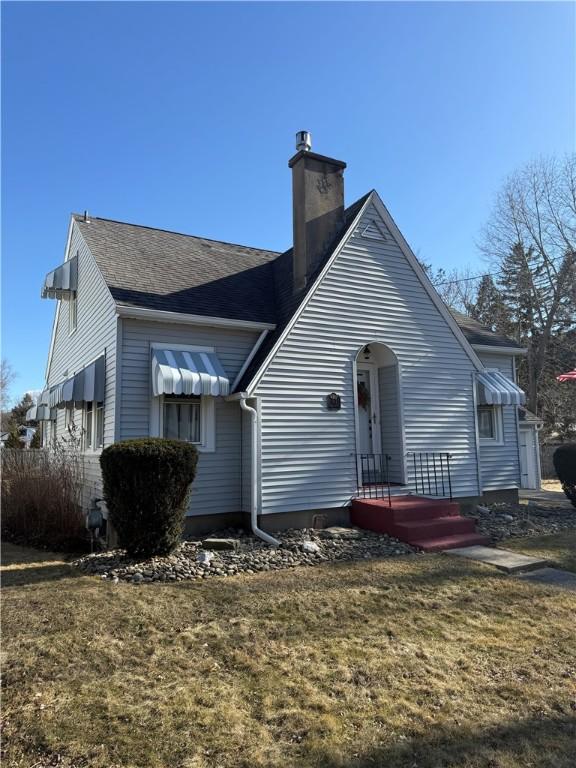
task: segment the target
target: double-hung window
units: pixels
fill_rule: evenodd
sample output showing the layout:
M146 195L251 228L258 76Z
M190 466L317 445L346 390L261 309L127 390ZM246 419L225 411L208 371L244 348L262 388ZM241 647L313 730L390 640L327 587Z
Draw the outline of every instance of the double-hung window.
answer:
M91 450L96 451L103 447L104 437L104 406L103 402L90 401L85 403L83 424L84 434L84 450Z
M72 296L71 295L67 302L68 304L68 319L69 323L68 326L69 336L76 330L77 326L77 299L75 291Z
M86 402L84 409L84 440L85 450L89 450L93 448L92 440L93 436L93 402Z
M163 436L170 439L181 440L197 445L201 445L203 441L201 410L201 398L194 396L168 396L164 398L163 411Z
M502 443L502 420L501 407L490 405L480 405L477 410L478 430L479 439L483 442Z

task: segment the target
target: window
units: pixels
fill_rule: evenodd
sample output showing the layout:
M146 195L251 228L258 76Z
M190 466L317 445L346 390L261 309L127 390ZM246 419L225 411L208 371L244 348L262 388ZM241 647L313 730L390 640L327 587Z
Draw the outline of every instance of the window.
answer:
M86 451L93 447L92 443L93 429L93 403L88 401L85 405L84 414L84 445Z
M499 443L502 442L502 419L501 408L495 406L488 405L484 406L479 406L477 410L478 428L479 439L482 441Z
M68 404L65 409L65 418L64 422L66 431L73 427L75 414L74 411L74 405Z
M202 444L201 411L201 397L185 396L164 398L163 429L163 436L166 438L186 441L198 445Z
M99 402L96 404L95 423L95 448L100 448L103 446L104 436L104 407L103 402Z
M83 422L84 450L87 451L91 450L96 451L103 447L104 437L104 406L103 402L86 402L84 407Z
M69 313L68 317L69 321L69 334L71 334L76 330L77 324L77 297L75 291L68 300L68 309Z

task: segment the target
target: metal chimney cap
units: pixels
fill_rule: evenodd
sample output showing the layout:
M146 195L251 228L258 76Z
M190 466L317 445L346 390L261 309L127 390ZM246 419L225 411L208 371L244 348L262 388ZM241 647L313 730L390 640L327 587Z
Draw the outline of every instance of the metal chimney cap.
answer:
M310 151L312 146L312 142L311 133L307 131L300 131L296 133L296 151Z

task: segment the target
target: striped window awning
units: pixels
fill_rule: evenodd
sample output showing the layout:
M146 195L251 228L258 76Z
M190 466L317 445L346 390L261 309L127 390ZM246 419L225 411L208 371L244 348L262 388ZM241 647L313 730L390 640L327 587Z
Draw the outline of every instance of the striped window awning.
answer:
M480 404L495 405L513 405L520 406L524 404L526 400L525 392L498 370L485 369L477 374L479 402Z
M154 397L165 394L180 395L200 395L225 396L229 394L230 386L229 380L215 352L188 351L165 349L152 349L152 385Z
M26 411L25 421L50 421L50 409L48 405L39 403L33 406Z
M44 390L39 399L39 405L46 405L48 409L76 402L104 402L105 386L105 357L103 355L73 376L58 384Z
M76 255L46 275L41 294L42 298L61 299L68 299L75 294L77 287L78 265L78 257Z

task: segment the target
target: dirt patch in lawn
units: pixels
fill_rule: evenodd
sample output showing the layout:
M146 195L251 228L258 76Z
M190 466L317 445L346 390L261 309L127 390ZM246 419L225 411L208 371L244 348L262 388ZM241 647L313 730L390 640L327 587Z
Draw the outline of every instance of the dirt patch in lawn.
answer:
M5 587L3 599L4 703L4 765L12 767L62 765L99 768L266 768L287 767L358 768L366 766L490 768L567 768L572 765L576 738L576 646L573 622L576 598L553 589L523 583L482 566L438 555L343 563L193 582L141 586L97 580L41 554L9 547L12 571L21 571L20 581Z

